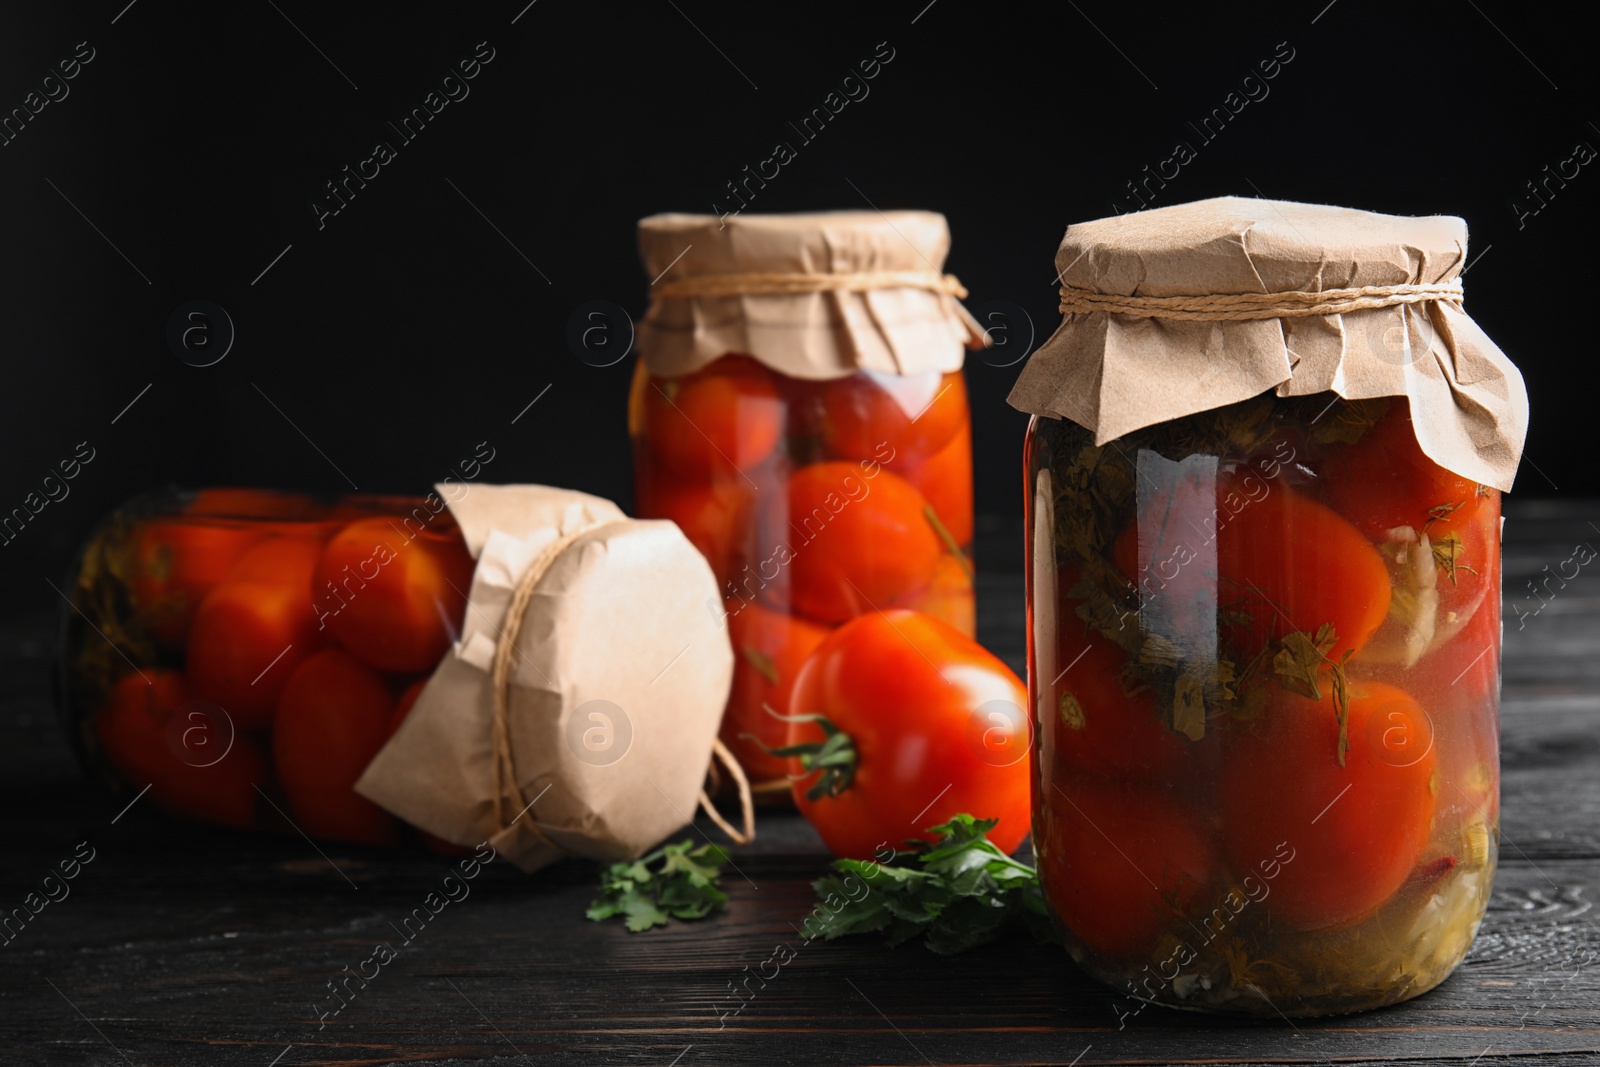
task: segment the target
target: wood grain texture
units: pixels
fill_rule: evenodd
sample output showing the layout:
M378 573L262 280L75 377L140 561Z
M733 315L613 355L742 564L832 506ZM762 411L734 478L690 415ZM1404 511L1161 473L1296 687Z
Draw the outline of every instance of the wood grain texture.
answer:
M326 859L299 838L250 837L175 824L138 805L112 824L123 803L93 792L76 772L52 718L46 671L52 621L48 605L0 619L0 797L4 838L0 908L10 909L83 840L97 851L64 900L45 907L0 954L0 1064L93 1064L667 1064L1388 1063L1428 1060L1470 1065L1537 1055L1541 1064L1600 1063L1600 722L1600 578L1585 572L1520 627L1507 611L1503 729L1504 840L1492 907L1468 959L1439 989L1401 1006L1363 1015L1297 1023L1247 1022L1148 1008L1119 1031L1112 992L1084 976L1059 949L1016 937L953 959L864 939L803 946L795 931L813 903L809 884L826 862L816 836L797 818L767 818L759 843L738 853L728 910L711 921L638 935L581 919L593 891L594 867L573 862L529 878L495 864L406 944L394 929L451 868L428 854L326 847ZM1507 527L1506 602L1526 595L1525 581L1600 533L1589 526L1600 506L1514 509ZM1022 640L1020 579L1000 568L983 575L981 625L987 642L1016 664ZM365 959L380 940L400 954L322 1026L315 1011L335 1005L326 984ZM731 991L783 942L798 954L733 1017ZM999 543L979 560L1013 561L1016 550Z

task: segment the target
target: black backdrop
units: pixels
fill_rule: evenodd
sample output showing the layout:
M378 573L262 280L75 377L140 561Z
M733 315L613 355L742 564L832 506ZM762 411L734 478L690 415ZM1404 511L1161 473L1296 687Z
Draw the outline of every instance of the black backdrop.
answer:
M282 0L217 5L161 0L98 0L75 5L8 5L0 18L0 109L27 108L0 149L0 306L4 312L0 511L10 511L85 440L95 457L0 555L10 586L38 594L103 511L132 492L167 482L418 491L488 440L496 456L485 477L564 484L625 500L631 496L623 406L633 358L602 368L581 362L566 339L574 311L593 300L640 312L647 283L635 258L634 220L648 213L728 205L724 185L761 161L860 61L887 47L894 58L748 205L753 212L912 206L945 212L955 235L949 267L971 288L973 306L1022 308L1041 340L1055 324L1052 255L1065 224L1133 206L1128 188L1188 141L1196 156L1150 198L1159 205L1229 193L1338 203L1394 213L1459 213L1473 231L1467 308L1526 372L1534 422L1517 494L1567 496L1600 490L1585 436L1594 402L1594 343L1583 327L1600 175L1583 162L1600 139L1591 28L1501 0L1415 5L1342 0L1270 5L1000 4L953 0L767 6L692 0L343 7ZM1022 417L1003 403L1017 369L972 360L967 371L975 408L979 511L1017 512ZM166 341L169 316L195 298L226 308L237 334L227 358L204 369L182 363ZM385 126L417 106L461 60L493 55L411 143ZM337 214L320 219L313 203L382 139L397 153ZM1188 124L1229 103L1240 110L1207 142ZM1258 65L1291 54L1266 82Z

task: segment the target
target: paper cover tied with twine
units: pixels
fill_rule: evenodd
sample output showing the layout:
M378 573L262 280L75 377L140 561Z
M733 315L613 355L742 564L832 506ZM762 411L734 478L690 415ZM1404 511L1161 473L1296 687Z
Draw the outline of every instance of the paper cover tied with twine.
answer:
M672 522L629 519L609 500L549 487L477 485L449 506L477 563L462 633L433 674L404 723L355 784L358 792L421 829L464 846L487 840L517 866L530 871L570 854L603 860L629 858L690 822L695 810L731 682L732 650L719 618L720 595L709 565Z
M1503 490L1510 488L1521 454L1528 418L1526 390L1519 371L1463 310L1460 275L1467 262L1466 224L1455 216L1400 217L1329 206L1229 197L1123 215L1070 226L1056 256L1064 321L1027 364L1008 399L1022 411L1071 420L1093 431L1098 445L1153 424L1228 405L1273 389L1281 397L1332 391L1347 400L1405 395L1421 449L1436 463L1464 477Z
M955 277L941 273L951 240L944 216L924 210L729 216L666 214L645 218L638 224L641 253L650 284L650 306L637 331L639 352L652 374L664 377L684 376L729 353L745 354L790 377L815 380L843 377L861 370L903 375L960 369L966 347L983 347L987 335L959 302L967 294Z

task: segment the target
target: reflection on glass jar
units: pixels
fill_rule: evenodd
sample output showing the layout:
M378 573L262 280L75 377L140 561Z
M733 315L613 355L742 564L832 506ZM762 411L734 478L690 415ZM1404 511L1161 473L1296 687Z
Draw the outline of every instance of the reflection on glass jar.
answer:
M1162 423L1096 446L1093 433L1068 421L1035 415L1028 435L1030 682L1037 725L1034 834L1043 888L1071 953L1094 974L1140 1002L1267 1014L1331 1014L1390 1004L1432 988L1464 957L1484 913L1495 866L1498 826L1499 492L1444 470L1420 451L1405 397L1349 402L1327 394L1277 399L1272 394Z

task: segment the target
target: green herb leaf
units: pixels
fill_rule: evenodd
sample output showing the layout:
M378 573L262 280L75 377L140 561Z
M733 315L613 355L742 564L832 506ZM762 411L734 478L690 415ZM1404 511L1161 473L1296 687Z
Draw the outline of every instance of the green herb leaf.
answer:
M754 647L744 645L739 647L739 652L752 667L771 685L777 686L779 680L776 666L772 658Z
M1354 401L1337 398L1310 424L1312 440L1320 444L1342 443L1351 444L1357 443L1387 411L1390 403L1389 398L1381 397ZM1320 394L1306 399L1313 402L1320 401Z
M668 923L671 918L688 921L702 918L723 907L728 898L716 883L729 856L724 849L711 843L696 847L691 839L662 848L637 860L611 864L601 875L601 895L586 909L587 918L598 922L621 914L630 932L639 932Z
M1291 632L1282 639L1281 648L1273 660L1274 671L1286 687L1312 699L1321 700L1319 676L1324 665L1329 663L1326 654L1336 643L1336 636L1332 625L1324 623L1313 636L1301 631Z
M1204 737L1206 714L1204 697L1205 679L1200 675L1186 671L1176 679L1172 711L1174 730L1192 741L1199 741Z
M857 860L835 860L833 873L813 883L821 902L806 926L809 935L831 939L852 934L883 933L893 946L923 935L929 950L951 955L993 940L1007 927L1021 921L1043 940L1050 937L1046 910L1035 869L1008 857L986 838L997 822L962 814L929 830L941 836L936 844L912 841L887 864Z

